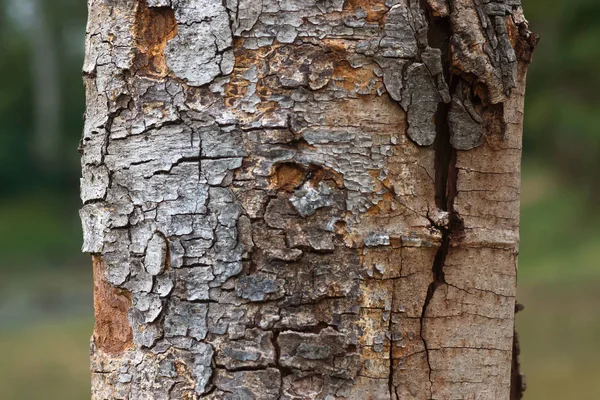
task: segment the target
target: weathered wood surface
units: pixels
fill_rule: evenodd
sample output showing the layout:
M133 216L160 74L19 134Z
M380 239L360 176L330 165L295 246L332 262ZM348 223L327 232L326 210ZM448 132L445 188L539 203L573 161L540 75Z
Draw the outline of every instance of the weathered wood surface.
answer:
M83 251L94 254L96 325L91 344L93 399L508 399L510 395L518 240L521 139L525 73L536 39L529 32L518 0L90 0L84 73L87 95L87 112L82 146Z

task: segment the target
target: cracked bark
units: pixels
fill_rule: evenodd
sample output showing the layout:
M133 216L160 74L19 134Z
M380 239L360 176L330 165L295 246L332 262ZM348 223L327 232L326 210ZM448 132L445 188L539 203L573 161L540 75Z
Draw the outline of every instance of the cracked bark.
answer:
M382 399L519 398L522 388L513 338L518 242L519 183L523 98L526 71L535 42L517 0L326 0L215 1L211 0L90 0L84 78L88 101L82 145L81 215L84 232L83 250L94 255L96 324L91 345L93 399Z

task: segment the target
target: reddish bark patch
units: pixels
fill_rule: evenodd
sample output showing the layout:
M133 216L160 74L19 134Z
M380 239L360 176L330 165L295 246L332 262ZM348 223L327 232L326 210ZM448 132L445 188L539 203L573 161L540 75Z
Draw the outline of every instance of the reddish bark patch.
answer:
M146 1L144 0L139 3L136 18L136 31L135 33L137 52L134 63L138 74L146 75L156 77L163 77L167 75L168 71L164 52L168 41L174 38L177 34L177 24L173 9L169 7L148 7Z
M128 312L131 306L131 294L113 287L104 280L104 262L100 256L93 256L94 284L94 295L95 321L93 337L94 342L98 349L110 354L119 354L133 346L133 341L132 330L129 324L128 317Z

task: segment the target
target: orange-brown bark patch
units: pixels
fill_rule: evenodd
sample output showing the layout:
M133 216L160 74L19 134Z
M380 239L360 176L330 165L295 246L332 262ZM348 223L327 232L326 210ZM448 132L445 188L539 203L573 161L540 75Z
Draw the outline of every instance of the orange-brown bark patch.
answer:
M365 20L370 23L378 23L382 22L384 16L388 10L388 7L385 6L385 0L349 0L345 3L343 11L354 14L360 9L366 12L366 16Z
M264 101L260 103L255 106L258 111L268 115L268 114L273 113L278 110L280 109L280 104L274 101Z
M317 43L323 44L327 48L337 54L344 54L356 44L356 43L350 40L347 40L335 38L324 38Z
M169 71L166 63L165 50L167 43L177 35L177 24L173 9L169 7L148 7L147 2L144 0L139 3L136 18L136 32L135 32L137 52L134 63L139 74L157 77L165 77Z
M400 249L402 246L402 239L399 237L390 237L390 245L391 245L393 249Z
M354 68L346 61L339 61L335 66L332 79L335 83L336 86L341 87L350 92L357 91L363 94L375 94L381 84L381 79L376 76L373 69L373 66L366 66L359 68Z
M244 98L248 91L248 87L250 83L248 80L244 79L234 71L234 73L231 77L225 89L224 103L228 106L234 108L238 100Z
M528 31L524 32L521 26L516 25L512 16L508 16L505 20L507 31L510 42L514 49L518 60L523 61L528 63L532 61L533 52L539 40L539 36L534 33Z
M133 340L132 331L128 319L128 312L131 307L131 297L129 293L113 287L105 281L104 274L104 263L101 256L93 256L94 286L94 295L95 321L93 339L98 349L110 354L119 354L133 346Z
M243 48L243 39L236 38L233 43L235 62L235 66L225 89L224 101L227 106L235 108L237 101L243 99L248 92L248 88L251 82L243 77L248 70L253 64L259 72L264 68L265 60L279 46L265 46L255 50L251 50ZM271 94L271 90L265 86L265 83L261 81L257 85L257 94L262 98ZM261 78L259 73L259 79Z
M305 171L303 167L294 163L283 163L276 166L274 174L271 177L271 183L275 188L286 191L292 191L302 183Z
M343 176L336 171L332 169L319 166L319 167L312 165L309 169L310 175L311 177L310 182L316 187L320 182L325 181L331 181L339 188L343 188L344 184Z
M367 95L352 99L346 99L342 101L331 102L330 106L325 107L325 121L327 125L339 127L344 126L357 126L363 128L368 132L376 133L380 135L393 134L403 135L406 130L406 121L405 114L399 106L388 96ZM398 150L402 150L401 146Z
M520 36L518 27L516 25L513 20L512 16L507 16L505 19L505 25L506 27L509 40L513 48L515 48L518 42Z
M394 194L387 192L382 195L382 199L375 205L369 208L366 215L378 215L382 214L384 215L388 215L394 212L393 204L395 203Z
M339 188L343 188L343 176L335 171L321 166L311 165L305 167L299 164L289 162L279 164L275 167L274 171L270 177L271 186L276 189L290 192L307 182L316 187L320 182L329 181Z

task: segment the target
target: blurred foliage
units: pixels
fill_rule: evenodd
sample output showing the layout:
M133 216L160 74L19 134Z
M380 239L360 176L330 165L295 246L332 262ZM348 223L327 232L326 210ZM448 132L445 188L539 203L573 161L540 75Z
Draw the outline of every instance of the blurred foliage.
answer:
M0 196L13 195L43 188L65 193L66 197L76 196L79 172L78 155L75 150L80 136L84 106L83 86L80 80L86 12L85 2L78 0L0 0L0 88L0 183ZM530 70L527 92L527 111L525 115L525 159L536 159L553 169L568 182L594 196L600 185L596 185L600 159L600 78L597 70L600 65L600 24L596 16L600 14L600 3L596 0L577 0L551 3L543 0L522 0L532 27L542 37ZM32 37L27 16L32 12L27 5L35 2L46 17L49 35L54 38L60 67L60 101L63 105L61 114L60 161L59 169L49 169L40 164L32 151L35 87L32 81Z
M88 339L91 332L91 269L89 259L79 253L81 237L77 213L78 199L79 157L76 149L81 135L84 94L81 78L86 11L86 2L81 0L0 0L0 244L0 270L4 273L0 288L0 352L4 355L0 376L0 398L5 399L77 399L89 397ZM600 215L597 200L600 190L600 76L597 72L600 60L600 0L574 0L567 2L550 2L542 0L522 0L532 29L542 37L529 72L525 118L523 196L519 282L519 296L527 310L518 317L518 328L521 333L523 365L529 385L525 399L596 399L600 384L600 367L594 358L599 350L600 318L597 314L600 298L597 286L600 282ZM52 38L60 68L55 78L59 82L60 122L58 165L51 168L41 162L34 149L36 118L36 87L34 63L33 4L44 14L47 34Z
M44 268L76 263L84 257L79 250L81 239L81 230L77 210L79 206L77 194L70 192L73 199L65 198L64 194L43 191L30 193L8 198L0 198L0 240L2 240L2 249L0 253L0 269L8 270L25 267L30 268L35 267Z
M525 159L538 159L551 168L570 185L585 191L592 206L600 193L598 182L600 163L600 91L600 23L597 17L600 13L600 2L596 0L579 0L551 2L543 0L523 0L526 13L532 28L542 37L534 56L534 61L529 70L525 119L524 152Z

